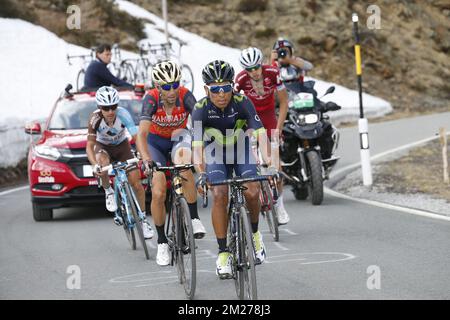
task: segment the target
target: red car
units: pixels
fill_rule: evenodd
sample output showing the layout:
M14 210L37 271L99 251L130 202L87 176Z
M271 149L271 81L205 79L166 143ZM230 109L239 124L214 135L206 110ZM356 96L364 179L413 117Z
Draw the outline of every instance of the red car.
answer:
M70 86L63 93L57 100L42 130L39 123L33 123L26 126L25 132L29 134L37 134L41 135L37 142L31 144L28 156L28 176L30 185L33 216L36 221L52 220L53 216L53 209L64 207L89 206L105 203L104 189L97 186L97 179L93 177L91 166L86 156L87 130L87 124L90 114L97 108L95 100L95 92L82 92L70 93ZM120 99L119 106L126 108L132 116L137 126L142 106L143 89L138 87L135 91L131 90L119 91Z

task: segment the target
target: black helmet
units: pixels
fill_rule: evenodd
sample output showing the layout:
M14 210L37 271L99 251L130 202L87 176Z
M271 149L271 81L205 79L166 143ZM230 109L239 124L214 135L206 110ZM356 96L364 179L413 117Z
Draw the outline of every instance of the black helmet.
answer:
M293 54L294 48L293 44L288 40L283 38L279 38L274 44L273 49L274 50L278 51L279 49L284 47L289 48L291 54Z
M229 63L222 60L214 60L205 66L202 71L202 78L205 84L209 84L215 82L233 82L234 78L234 69Z

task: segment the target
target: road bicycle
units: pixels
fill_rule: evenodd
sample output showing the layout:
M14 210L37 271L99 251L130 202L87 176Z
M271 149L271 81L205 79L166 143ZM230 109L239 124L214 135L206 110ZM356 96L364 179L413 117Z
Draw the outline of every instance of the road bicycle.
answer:
M143 232L142 223L145 218L140 207L132 187L130 186L127 175L127 171L136 165L140 161L136 157L123 162L118 161L102 168L103 172L109 171L113 175L115 176L114 183L114 187L115 197L118 208L115 213L116 216L121 218L126 236L133 250L136 250L136 238L135 231L136 229L147 260L150 258Z
M180 283L184 286L185 293L188 299L193 299L196 287L196 249L192 223L189 207L183 193L182 181L186 180L181 176L181 172L191 170L194 166L191 164L181 164L183 165L162 166L154 167L152 171L160 171L164 173L169 173L170 182L166 199L166 210L168 217L166 227L166 231L171 258L170 265L176 264ZM147 183L151 187L151 174Z
M135 75L141 75L145 72L148 76L147 79L151 84L151 70L154 65L162 61L169 60L169 59L177 61L180 67L182 75L181 78L181 84L193 93L194 87L194 80L193 73L190 67L182 62L181 55L181 51L183 46L187 45L187 43L179 39L175 39L178 44L178 51L174 51L174 46L171 42L165 43L151 44L147 42L141 42L140 47L140 54L141 58L136 61L140 64L135 67Z
M236 177L229 179L208 184L211 186L224 185L229 185L230 191L230 200L228 208L228 218L229 216L227 241L228 249L232 257L232 273L235 284L236 293L239 299L257 300L257 287L255 263L256 259L255 254L255 248L253 240L250 217L245 202L244 191L248 188L243 184L251 182L257 182L269 180L269 176L256 176L247 178ZM207 190L204 186L203 198L204 197L203 204L207 203Z
M270 176L271 178L265 181L260 181L260 192L261 214L268 225L269 231L272 235L274 241L279 242L279 228L277 203L278 197L278 182L280 178L278 171L274 168L270 168L263 163L262 155L259 148L258 149L255 144L251 147L257 161L258 167L258 172L261 174Z

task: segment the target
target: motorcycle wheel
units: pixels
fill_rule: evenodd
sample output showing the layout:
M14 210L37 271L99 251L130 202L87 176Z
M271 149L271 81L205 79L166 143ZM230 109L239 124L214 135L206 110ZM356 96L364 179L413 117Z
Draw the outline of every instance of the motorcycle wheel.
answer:
M311 201L313 205L320 205L323 200L323 187L322 170L322 166L319 155L315 152L309 152L306 154L310 173L309 189L310 188Z

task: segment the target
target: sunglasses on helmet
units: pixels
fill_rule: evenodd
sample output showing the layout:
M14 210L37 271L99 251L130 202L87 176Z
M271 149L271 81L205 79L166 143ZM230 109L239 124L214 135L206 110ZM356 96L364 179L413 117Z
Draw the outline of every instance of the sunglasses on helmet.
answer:
M100 108L104 111L111 111L109 110L115 111L117 109L118 105L114 105L112 106L100 106Z
M247 68L245 68L246 71L251 72L255 70L257 70L262 66L259 64L253 67Z
M166 91L170 91L173 88L175 90L180 86L180 82L172 82L174 83L163 84L162 83L161 88Z
M221 92L226 93L228 93L232 91L233 87L231 84L228 84L224 85L219 85L207 86L211 93L212 93L216 94Z

